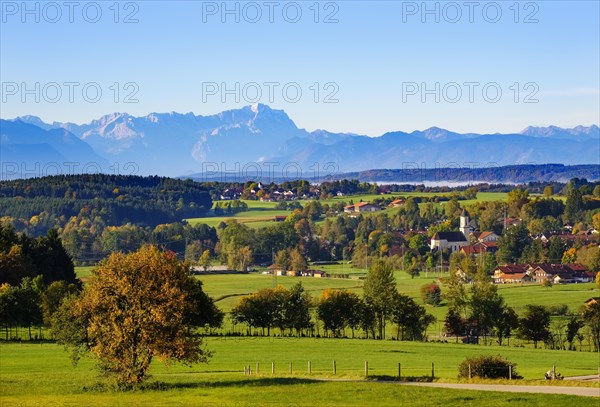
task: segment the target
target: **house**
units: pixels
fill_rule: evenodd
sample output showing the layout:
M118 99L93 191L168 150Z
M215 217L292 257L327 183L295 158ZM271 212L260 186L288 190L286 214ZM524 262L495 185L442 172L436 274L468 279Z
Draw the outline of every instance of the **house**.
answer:
M461 232L436 232L431 239L430 246L431 250L444 250L449 248L453 253L459 251L460 248L469 244L465 235Z
M503 266L499 266L494 270L492 278L494 282L498 284L515 283L519 283L528 282L532 281L530 265L524 264L508 264Z
M376 212L381 210L382 209L378 206L367 202L360 202L360 203L352 205L348 205L344 208L344 212L352 214L353 213L357 213Z
M361 202L359 203L354 205L355 211L360 213L369 212L376 212L381 210L379 206L366 202Z
M348 205L344 207L344 212L347 213L353 213L354 211L354 205Z
M546 279L555 284L576 283L581 283L594 281L595 273L589 272L584 265L577 264L531 264L508 264L503 266L499 266L494 270L493 281L499 284L528 282L543 283Z
M596 304L600 302L600 297L592 297L584 302L585 306L588 307L594 304Z
M485 242L495 242L498 240L499 236L493 232L487 231L483 231L485 232L475 232L470 235L475 238L477 241L482 243Z
M497 242L493 241L489 241L491 242L479 242L474 245L476 246L480 246L485 247L485 251L487 252L496 253L494 252L498 251L498 246Z
M389 207L397 208L401 207L405 204L405 200L402 198L398 199L396 199L391 202L388 206Z
M286 271L282 269L278 266L276 264L272 264L266 268L268 268L268 273L277 276L284 276L286 275Z
M283 215L278 215L274 217L274 221L277 222L282 222L286 220L287 218L287 216Z
M549 280L556 284L573 283L581 283L593 281L585 266L578 264L541 264L534 268L532 275L536 283L541 283L545 280Z
M503 284L509 284L522 283L531 282L532 278L529 274L525 273L513 273L511 274L502 274L497 277L496 283Z
M510 217L506 218L506 225L507 227L512 226L516 226L522 223L522 219L520 218L513 217Z
M552 236L556 236L558 237L569 246L571 246L577 242L583 245L592 244L600 244L599 234L592 233L588 233L588 231L583 231L576 234L562 233L564 234L552 233L541 234L535 237L535 239L539 239L545 244L547 244Z
M489 253L495 253L498 249L498 244L494 241L492 242L478 242L472 245L466 246L461 247L459 251L461 253L477 256L482 254Z
M470 255L478 256L478 255L486 253L485 246L482 245L478 246L472 245L468 245L470 246L462 246L459 251L460 253Z
M239 199L241 196L241 192L233 189L228 188L223 191L220 195L220 200L230 200Z

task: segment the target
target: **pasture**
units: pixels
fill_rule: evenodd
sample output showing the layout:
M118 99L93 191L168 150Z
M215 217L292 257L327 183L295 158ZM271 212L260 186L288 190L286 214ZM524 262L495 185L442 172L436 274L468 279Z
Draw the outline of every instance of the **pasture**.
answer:
M221 222L224 222L230 219L234 219L253 228L258 228L267 226L274 223L275 216L288 216L292 211L274 209L277 204L276 202L265 202L250 200L243 200L247 204L249 210L228 216L208 216L200 218L195 218L185 219L192 225L203 223L215 227ZM336 197L320 200L322 204L330 204L341 202L349 203L351 200L355 203L362 201L369 202L375 199L381 198L404 197L420 197L447 196L452 193L405 192L405 193L384 194L386 195L377 194L355 195ZM466 200L460 201L460 205L467 205L479 201L485 201L506 200L508 194L496 192L479 192L476 200ZM390 214L397 210L396 207L382 211ZM309 202L308 200L300 200L299 202L303 205Z
M596 403L597 400L571 396L508 393L407 387L391 383L353 382L321 382L315 378L363 379L363 360L369 360L371 378L384 377L393 380L397 372L397 363L402 363L403 376L427 376L431 374L431 362L435 362L435 375L443 381L452 381L456 377L458 364L468 355L498 353L499 349L482 346L341 339L243 338L206 338L207 346L215 353L209 363L190 366L176 365L166 367L156 360L151 367L152 377L143 390L119 391L106 387L105 382L98 377L91 358L85 357L76 368L72 366L67 353L56 344L4 343L0 345L0 405L34 406L85 405L102 406L129 405L280 406L393 406L400 405L445 406L451 405L538 406L554 405L577 406ZM517 369L526 379L539 379L554 363L563 375L597 373L598 358L589 353L503 348L501 353L518 364ZM243 366L250 365L254 372L257 362L260 369L259 375L243 376ZM334 358L337 364L337 375L333 376L331 369ZM307 360L312 361L312 375L307 374ZM271 374L271 361L276 364L275 374ZM292 361L292 374L288 372Z
M597 400L572 396L494 392L401 386L393 383L375 383L370 380L395 380L401 362L402 377L416 379L430 377L433 362L437 381L457 381L457 365L468 356L487 354L500 354L517 364L517 371L529 384L548 384L539 380L554 365L563 376L597 374L600 361L598 353L536 349L527 344L513 346L455 344L453 338L444 338L449 342L409 342L322 338L210 336L205 338L207 348L214 353L209 363L189 366L177 364L166 367L156 359L151 366L152 379L142 388L134 391L119 391L107 385L105 379L99 378L92 358L84 357L76 368L72 366L68 353L60 346L52 343L0 342L0 405L38 406L83 405L103 406L126 405L283 406L392 406L401 405L446 406L450 405L539 406L553 405L576 406L597 403ZM315 299L327 288L348 289L361 293L363 281L337 278L281 277L252 273L237 275L201 275L205 291L214 298L226 297L216 303L228 312L241 295L277 285L289 287L299 281ZM520 311L529 303L552 305L563 302L575 311L586 299L599 294L592 283L546 287L535 285L507 285L498 287L508 304ZM420 286L437 278L437 274L412 278L401 271L395 271L398 289L421 302L419 295ZM445 316L446 306L427 307L439 320ZM349 264L320 266L330 271L344 272ZM433 339L440 333L442 324L438 322L429 329ZM76 271L82 277L89 276L92 267L78 267ZM369 381L364 382L364 361L369 361ZM253 372L250 377L243 374L244 366L250 366ZM335 376L331 368L335 359L337 370ZM339 379L347 381L323 381L319 379ZM271 373L271 363L275 363L275 374ZM306 368L311 361L311 374ZM231 323L227 318L225 331ZM388 326L388 336L394 327ZM519 342L511 338L511 345ZM598 386L597 382L587 386Z
M224 310L228 311L234 306L242 295L253 293L263 288L272 288L278 285L288 288L300 281L304 287L315 299L320 298L324 289L350 289L360 294L362 293L363 280L335 278L292 277L267 275L256 272L248 274L209 274L197 276L204 284L204 290L215 299L226 297L216 303ZM594 283L555 285L549 288L536 284L515 284L497 285L498 289L508 305L513 307L518 313L522 312L527 304L535 304L549 306L566 304L571 312L577 312L586 300L592 297L600 296L600 291ZM446 278L448 273L422 273L419 277L412 278L406 273L396 269L395 276L399 292L406 294L415 299L417 303L422 304L419 291L421 286L436 280L441 276ZM352 268L350 264L340 262L340 264L314 266L310 267L334 274L360 275L367 272L363 269ZM447 308L443 302L439 307L426 306L428 311L441 321L446 316ZM76 272L79 278L89 277L92 267L76 267ZM432 328L431 333L439 334L439 329ZM445 286L440 283L443 294Z

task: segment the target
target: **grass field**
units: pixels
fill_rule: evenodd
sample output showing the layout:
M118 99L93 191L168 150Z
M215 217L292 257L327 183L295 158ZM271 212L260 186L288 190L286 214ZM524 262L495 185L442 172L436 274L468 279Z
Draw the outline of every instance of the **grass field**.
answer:
M362 378L364 360L369 360L370 376L396 375L398 362L402 363L403 376L426 376L431 374L431 362L435 362L435 375L443 380L453 380L457 374L457 365L468 355L499 352L497 348L487 348L483 346L354 340L265 338L207 338L207 347L215 352L209 364L190 366L175 365L168 368L155 361L151 369L152 378L146 390L123 392L104 388L90 358L84 358L76 368L71 365L68 356L60 346L52 344L0 344L0 404L10 406L42 406L77 405L103 406L130 405L279 406L393 406L402 405L435 406L461 405L474 406L542 406L553 405L570 406L593 405L597 400L571 396L541 395L406 387L388 383L330 382L314 381L314 377L332 377L331 366L335 358L339 378ZM539 379L553 364L564 376L597 372L598 358L588 353L547 351L506 348L501 352L518 365L517 370L527 379ZM254 371L256 363L260 363L261 375L248 377L242 375L243 366L250 365ZM308 359L312 362L312 375L308 376L306 369ZM270 374L271 362L275 362L276 374ZM289 374L289 362L293 365L293 374Z
M204 290L215 299L226 296L216 304L227 313L237 304L241 296L255 292L262 288L272 288L278 285L288 288L300 281L308 293L316 300L320 298L324 289L348 289L361 295L362 291L363 280L344 279L340 278L280 277L253 273L244 275L206 275L197 277L204 281ZM533 284L527 285L501 285L497 286L506 303L519 313L523 312L527 304L535 304L549 306L561 304L566 304L572 313L578 312L587 299L600 295L600 290L592 283L585 284L558 285L548 288ZM420 295L420 286L435 281L440 276L436 273L412 278L407 274L401 271L395 271L398 291L415 299L418 304L423 304ZM429 305L425 305L427 311L436 317L437 321L428 328L428 335L432 338L440 338L443 334L443 321L448 310L443 301L441 306L434 307ZM315 268L332 272L344 273L350 270L357 274L364 273L363 269L352 269L347 264L317 266ZM523 346L531 347L531 344L513 338L513 342ZM224 329L228 332L231 328L231 321L226 317ZM388 334L395 332L393 326L389 323ZM346 335L350 336L350 330L346 330ZM445 287L441 285L443 294Z
M68 354L60 346L49 343L0 343L0 405L35 406L89 405L94 406L135 405L268 406L393 406L401 405L434 406L544 406L553 405L568 406L597 405L598 400L571 396L508 393L399 386L391 383L351 382L321 382L315 378L363 379L364 361L368 361L371 378L393 378L397 373L398 362L402 364L403 377L422 377L431 375L431 363L435 363L435 380L456 381L458 365L465 357L482 354L500 354L517 364L517 371L529 382L539 385L544 372L556 366L558 372L566 376L596 374L600 365L600 355L596 353L533 349L528 343L523 346L471 345L455 344L453 338L447 338L449 343L420 343L355 339L258 337L215 337L206 337L207 346L214 354L209 364L188 366L176 365L167 368L156 360L151 369L152 378L145 389L123 392L107 387L94 368L94 361L85 357L77 368L72 367ZM239 275L205 275L197 277L203 281L205 291L214 298L230 296L216 303L227 312L236 304L241 295L277 285L289 287L299 281L312 296L318 298L326 288L348 289L361 293L363 281L334 278L306 278L284 277L252 273ZM565 303L574 311L587 299L599 295L593 284L558 285L548 288L537 285L499 285L499 290L509 304L520 312L527 303L550 305ZM398 289L421 302L418 291L421 285L434 280L438 275L422 275L414 279L402 271L395 271ZM331 273L363 272L346 264L319 266ZM261 374L248 377L242 374L243 366L250 366L254 371L258 362ZM440 321L447 311L446 307L427 307ZM76 267L77 276L88 277L93 267ZM438 322L431 327L430 334L434 338L440 333L442 324ZM331 374L333 359L337 366L337 375ZM312 363L312 375L307 374L307 361ZM275 375L271 374L271 362L276 366ZM388 326L388 336L394 327ZM231 323L227 318L226 331ZM288 373L291 362L293 373Z
M324 289L349 289L361 294L363 281L358 280L335 278L285 277L277 277L255 273L250 274L204 275L197 277L204 282L204 290L213 298L229 296L216 304L227 312L239 301L240 296L258 291L263 288L272 288L278 284L288 288L300 281L308 292L316 299L320 298ZM581 284L557 285L548 288L535 284L517 284L497 285L498 289L508 305L512 306L518 313L522 312L527 304L535 304L549 306L561 304L566 304L572 312L577 312L586 300L592 297L600 296L600 291L595 284L591 283ZM414 298L421 305L420 287L439 278L439 273L422 274L412 279L407 273L398 270L394 272L399 291ZM366 270L353 268L348 264L341 263L336 265L325 265L311 267L331 273L363 275ZM447 312L447 307L443 304L437 307L426 306L427 310L439 320L443 320ZM93 267L76 267L77 277L84 278L89 276ZM439 335L440 327L432 326L429 334ZM441 285L442 293L445 286Z
M83 279L89 278L91 275L92 270L96 267L94 266L76 266L75 268L75 272L78 278Z
M338 279L302 277L291 277L283 276L275 277L271 275L253 274L244 274L240 275L205 275L197 277L204 283L203 287L206 293L215 299L224 296L231 295L229 297L216 303L222 310L229 311L239 300L239 295L244 294L252 293L264 288L272 288L278 285L289 288L298 282L302 282L304 289L310 293L313 297L320 298L322 294L323 290L330 288L345 289L352 289L363 284L357 281L345 279Z
M235 219L239 222L244 223L251 227L256 228L263 227L273 223L275 216L285 216L291 213L291 211L274 209L277 203L273 202L265 202L249 200L244 200L250 210L230 216L210 216L199 218L186 219L192 225L203 223L215 227L221 222L231 219ZM335 197L328 199L320 200L322 204L330 204L338 202L344 202L348 203L351 200L355 203L362 201L368 202L378 198L405 197L413 196L418 197L445 196L452 193L439 193L412 192L408 193L397 193L389 195L384 195L378 194ZM507 194L495 192L483 192L477 194L477 200L470 200L460 201L461 205L465 205L480 201L506 200ZM383 210L383 212L393 213L397 208ZM305 200L298 201L303 205L309 202Z

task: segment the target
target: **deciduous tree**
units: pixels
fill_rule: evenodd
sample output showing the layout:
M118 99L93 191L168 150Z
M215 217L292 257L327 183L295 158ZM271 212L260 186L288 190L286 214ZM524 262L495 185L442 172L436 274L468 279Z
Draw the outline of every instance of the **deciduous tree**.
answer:
M526 306L526 310L524 316L519 319L519 335L525 339L532 340L536 349L539 341L544 341L550 336L550 332L549 328L550 324L550 312L543 306L530 304Z
M392 267L384 261L378 259L370 269L367 275L363 289L365 302L372 307L376 315L379 335L379 339L385 338L385 322L390 313L394 297L397 292L395 280Z
M66 302L53 327L59 341L78 350L87 350L97 357L102 371L115 378L118 384L124 386L136 385L146 379L151 361L156 358L167 364L177 361L190 364L207 361L211 353L202 348L202 338L194 327L204 321L203 310L198 310L201 302L197 299L202 287L188 274L188 266L178 260L173 252L162 252L154 246L145 246L130 254L114 253L96 269L79 298ZM74 325L80 329L72 329L69 324Z

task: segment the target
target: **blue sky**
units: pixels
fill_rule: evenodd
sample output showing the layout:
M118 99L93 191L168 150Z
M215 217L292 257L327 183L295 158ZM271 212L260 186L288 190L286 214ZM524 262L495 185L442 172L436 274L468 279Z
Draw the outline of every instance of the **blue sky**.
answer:
M136 115L169 111L211 114L259 101L286 111L299 127L374 135L395 130L409 131L436 126L462 132L516 132L531 124L567 126L598 124L600 107L599 1L475 2L472 10L462 2L427 2L426 7L434 12L424 15L423 2L388 1L288 2L227 2L233 13L223 15L223 2L179 1L119 2L117 17L114 2L75 2L72 21L65 3L28 2L29 14L24 13L21 2L1 1L0 70L2 86L1 118L10 118L26 114L38 115L47 121L87 122L109 112L126 112ZM96 18L96 3L103 14ZM103 91L95 102L95 89ZM268 100L269 89L273 89L273 101ZM84 97L82 87L87 84L88 95ZM256 90L262 91L262 98L256 98ZM69 101L69 88L75 91ZM134 22L124 23L127 15Z

